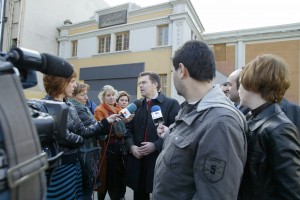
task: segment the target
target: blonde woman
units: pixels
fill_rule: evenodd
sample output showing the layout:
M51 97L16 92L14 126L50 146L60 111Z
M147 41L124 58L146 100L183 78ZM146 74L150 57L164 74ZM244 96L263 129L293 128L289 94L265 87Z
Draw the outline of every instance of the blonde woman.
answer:
M122 197L122 193L125 180L125 169L123 156L120 150L124 142L122 135L116 134L115 130L112 125L108 132L108 137L105 142L101 142L101 152L100 174L99 178L100 178L101 185L98 189L98 200L104 200L107 192L112 200L120 200ZM97 120L101 120L113 114L116 114L120 112L122 108L116 103L116 99L118 95L117 91L110 85L105 85L101 90L98 96L102 103L96 108L94 115Z

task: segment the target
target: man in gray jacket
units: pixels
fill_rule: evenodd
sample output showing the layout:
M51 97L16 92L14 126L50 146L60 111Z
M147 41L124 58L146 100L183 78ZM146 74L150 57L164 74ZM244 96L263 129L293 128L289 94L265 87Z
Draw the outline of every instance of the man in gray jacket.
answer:
M154 182L152 197L153 200L191 200L236 200L246 160L246 130L247 128L245 119L242 113L235 108L233 104L222 92L219 86L212 83L215 76L215 63L213 53L205 43L194 40L186 43L175 53L173 60L173 74L174 84L178 94L183 96L187 100L182 105L174 123L169 128L160 124L157 130L159 136L165 139L162 151L157 160L155 169Z

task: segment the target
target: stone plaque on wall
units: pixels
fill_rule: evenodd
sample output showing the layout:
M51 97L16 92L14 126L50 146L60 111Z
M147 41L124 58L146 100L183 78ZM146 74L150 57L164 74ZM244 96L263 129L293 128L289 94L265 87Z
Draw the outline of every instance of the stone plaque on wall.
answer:
M99 16L99 28L102 28L111 26L115 25L124 24L127 22L127 10L123 10L121 11L115 12Z

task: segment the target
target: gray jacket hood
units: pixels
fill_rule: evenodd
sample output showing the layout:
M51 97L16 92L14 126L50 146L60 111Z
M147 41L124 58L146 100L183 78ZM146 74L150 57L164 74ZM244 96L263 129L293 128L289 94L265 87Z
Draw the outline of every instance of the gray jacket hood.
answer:
M212 89L208 91L206 95L205 95L199 103L196 110L198 111L196 112L200 112L209 108L220 107L226 108L232 111L237 114L237 115L240 120L240 125L241 123L242 127L246 127L246 120L244 115L235 107L233 102L227 97L226 97L221 89L219 84L215 84Z
M224 94L220 88L220 85L216 84L217 85L214 85L212 89L208 91L199 103L197 107L197 112L199 112L203 110L205 110L212 107L223 107L227 106L235 108L233 107L235 107L233 102L227 97Z

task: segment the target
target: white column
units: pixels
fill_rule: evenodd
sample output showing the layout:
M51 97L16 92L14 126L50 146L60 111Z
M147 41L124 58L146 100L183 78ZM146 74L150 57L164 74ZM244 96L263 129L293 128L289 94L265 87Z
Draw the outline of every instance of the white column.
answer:
M110 52L115 52L115 34L113 33L111 33L111 41ZM130 38L129 37L129 39L130 39Z
M243 41L238 41L237 45L236 54L237 58L236 56L236 69L238 69L244 66L245 66L245 45Z

